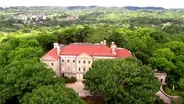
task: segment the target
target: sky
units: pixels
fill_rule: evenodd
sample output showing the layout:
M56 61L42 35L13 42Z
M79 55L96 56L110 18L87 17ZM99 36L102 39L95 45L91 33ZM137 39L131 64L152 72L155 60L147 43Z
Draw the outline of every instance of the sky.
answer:
M1 0L0 4L1 8L3 6L80 6L88 6L92 5L103 6L114 6L118 7L129 6L139 6L143 7L148 6L160 7L169 8L184 8L183 2L184 2L183 0Z

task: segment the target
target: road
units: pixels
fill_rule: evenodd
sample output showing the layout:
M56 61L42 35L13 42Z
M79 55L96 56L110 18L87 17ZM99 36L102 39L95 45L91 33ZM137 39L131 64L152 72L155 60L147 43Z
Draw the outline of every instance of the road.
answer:
M160 99L164 100L165 103L170 104L171 104L171 99L169 98L160 91L159 91L155 94L160 97Z

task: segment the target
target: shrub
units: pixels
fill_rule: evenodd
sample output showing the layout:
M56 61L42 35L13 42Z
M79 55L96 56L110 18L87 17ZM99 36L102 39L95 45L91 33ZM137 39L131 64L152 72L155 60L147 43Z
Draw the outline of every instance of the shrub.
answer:
M74 77L70 77L72 78L65 78L65 83L71 83L76 82L76 78Z

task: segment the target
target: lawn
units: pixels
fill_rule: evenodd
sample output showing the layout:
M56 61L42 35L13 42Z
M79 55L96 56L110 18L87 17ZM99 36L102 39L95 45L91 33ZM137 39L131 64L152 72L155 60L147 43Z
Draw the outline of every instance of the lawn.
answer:
M180 92L179 91L170 89L168 86L164 85L163 88L163 89L165 92L166 93L169 95L174 96L180 96Z

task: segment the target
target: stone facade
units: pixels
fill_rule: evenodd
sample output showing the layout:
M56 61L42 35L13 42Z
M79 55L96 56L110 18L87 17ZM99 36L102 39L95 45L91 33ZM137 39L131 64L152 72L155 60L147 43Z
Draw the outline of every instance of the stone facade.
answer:
M42 62L46 63L48 68L52 68L56 73L59 68L58 65L59 67L59 60L57 60L49 56L45 56L47 57L43 57L41 61Z
M155 75L156 79L158 79L161 83L162 84L166 84L166 78L167 74L163 72L155 71Z
M57 75L67 77L76 77L77 80L83 80L83 74L85 74L91 68L93 61L101 59L111 59L120 58L115 56L117 55L115 54L123 54L121 53L116 53L116 50L117 46L113 43L111 44L111 48L103 44L94 44L96 45L90 44L71 44L67 46L61 45L57 44L59 43L54 43L54 48L39 60L42 60L40 61L46 63L48 67L53 69L55 71ZM125 51L124 53L128 54L127 55L126 57L121 57L124 58L131 56L131 52L122 48L118 48L121 50ZM70 49L74 49L75 50L69 51L67 51L71 48L69 47L73 47ZM94 48L94 50L88 51L92 48ZM72 51L74 51L73 54L72 53L71 55ZM76 48L77 47L76 51L75 49L73 48ZM75 53L78 52L77 54ZM88 47L89 49L87 49ZM92 52L93 51L95 52Z
M83 53L78 56L61 56L61 75L67 77L76 77L78 81L79 80L83 80L83 74L84 74L89 70L90 70L91 67L94 60L103 59L112 59L115 57L92 57L84 53Z

